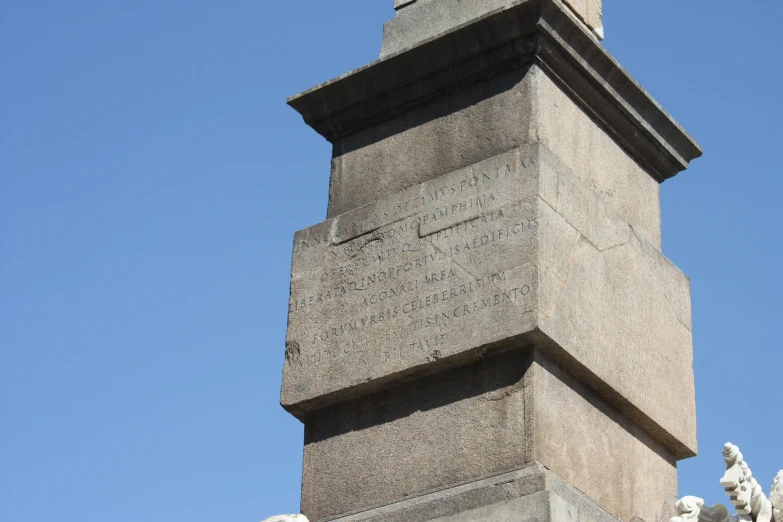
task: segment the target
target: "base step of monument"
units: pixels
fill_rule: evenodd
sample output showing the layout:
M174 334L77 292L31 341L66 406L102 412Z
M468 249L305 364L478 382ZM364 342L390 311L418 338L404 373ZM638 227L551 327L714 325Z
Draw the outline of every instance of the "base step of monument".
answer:
M366 521L389 522L420 522L436 520L440 522L520 522L524 521L551 522L617 522L618 519L596 504L581 492L558 477L539 463L532 463L521 469L433 492L376 508L329 520L336 522L362 522Z

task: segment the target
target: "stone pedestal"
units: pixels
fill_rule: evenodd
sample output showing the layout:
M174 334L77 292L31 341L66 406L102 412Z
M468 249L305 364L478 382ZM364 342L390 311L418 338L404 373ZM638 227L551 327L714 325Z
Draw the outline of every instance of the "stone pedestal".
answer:
M476 521L513 522L528 520L537 520L541 522L617 522L618 519L596 504L582 493L536 462L515 471L483 478L457 486L424 494L385 506L338 518L333 520L341 522L360 522L372 520L379 522L416 522L426 520L442 522L472 522ZM671 510L666 505L657 518L667 521Z
M374 63L288 100L305 121L334 144L328 220L295 234L287 342L281 404L305 423L302 511L313 522L335 518L456 519L545 517L559 520L576 508L622 519L659 520L663 507L676 498L676 461L696 453L689 282L661 253L659 185L701 154L697 144L618 65L567 7L555 0L510 1L383 57ZM521 488L526 494L512 494L510 483L490 478L533 470L564 486L563 490ZM449 0L427 0L420 7L446 9ZM574 487L583 493L563 500Z
M677 486L674 454L567 371L553 359L531 347L536 341L529 343L512 343L490 355L476 358L473 362L319 410L306 416L302 510L310 519L321 520L356 511L394 503L417 495L522 468L534 462L542 464L621 519L656 520L666 500L676 500Z

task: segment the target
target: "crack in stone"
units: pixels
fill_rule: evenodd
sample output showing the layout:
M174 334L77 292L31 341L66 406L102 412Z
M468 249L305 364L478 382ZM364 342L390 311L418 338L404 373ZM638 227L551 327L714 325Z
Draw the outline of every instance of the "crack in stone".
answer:
M360 254L362 254L364 249L368 246L373 244L377 242L383 243L383 239L379 237L375 237L370 239L359 247L356 251L349 256L348 259L353 259ZM363 236L357 236L358 238ZM365 235L367 234L362 234Z
M605 248L604 249L600 249L596 247L585 237L586 240L600 253L604 253L614 249L629 245L632 241L630 239L621 243L616 244Z

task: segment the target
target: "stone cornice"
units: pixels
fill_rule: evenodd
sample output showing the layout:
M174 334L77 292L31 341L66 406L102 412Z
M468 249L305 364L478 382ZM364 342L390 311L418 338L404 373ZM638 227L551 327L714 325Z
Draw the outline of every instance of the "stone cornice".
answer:
M306 123L331 142L404 113L418 105L470 83L491 77L502 71L534 63L549 75L623 146L657 181L662 182L688 167L689 162L701 155L701 148L622 67L606 51L559 0L518 0L506 8L495 11L415 46L371 63L288 99L288 103L302 115Z

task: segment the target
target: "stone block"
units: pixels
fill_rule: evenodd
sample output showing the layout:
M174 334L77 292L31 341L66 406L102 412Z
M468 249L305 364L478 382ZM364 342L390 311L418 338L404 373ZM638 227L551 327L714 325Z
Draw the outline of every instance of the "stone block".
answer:
M617 401L631 400L624 412L655 435L681 458L696 452L695 395L692 371L693 362L689 280L632 225L581 177L577 176L546 148L539 146L537 164L542 185L538 221L539 244L538 267L539 329L556 343L555 351L563 351L561 359L588 382L611 395L618 394ZM683 412L674 418L672 410Z
M334 145L328 217L333 217L432 179L528 143L542 142L561 157L571 169L584 177L654 243L660 235L657 184L686 168L689 161L701 154L698 144L633 80L558 0L510 0L469 24L457 26L403 53L394 54L288 99L308 123ZM400 15L432 4L417 2L400 11ZM422 23L434 24L431 18L422 18ZM461 2L467 6L487 2Z
M337 404L307 414L305 424L305 443L302 484L302 512L314 521L404 500L409 497L521 467L530 462L531 449L525 412L525 376L531 363L530 352L517 351L436 374L411 382L387 388L374 394Z
M411 4L417 0L394 0L394 6L395 10L396 10Z
M401 1L395 0L395 8L399 10L394 18L384 23L381 58L397 53L420 44L425 41L505 6L513 2L509 0L427 0Z
M659 184L537 66L505 72L471 89L453 93L380 124L337 140L334 148L328 216L334 216L384 198L407 188L526 144L541 143L554 152L596 192L604 198L651 242L660 249L661 242Z
M565 370L564 366L538 352L526 382L532 390L532 414L533 460L540 463L622 520L642 519L646 521L669 520L661 517L677 498L677 472L675 455L641 427L600 398L597 393Z
M576 15L580 19L591 29L595 29L603 27L602 20L602 4L601 0L562 0Z
M428 521L471 522L477 520L509 521L532 520L566 522L614 522L618 520L593 502L581 492L566 483L553 473L537 463L531 463L518 470L483 478L456 486L418 495L390 505L364 511L334 519L337 522L362 522L371 520L379 522L424 522Z
M676 461L696 454L689 281L661 252L659 184L682 170L702 151L684 130L609 56L571 9L584 21L600 19L600 2L547 0L422 0L396 3L398 16L385 26L382 59L289 99L308 124L334 144L327 221L295 233L281 404L305 423L302 511L312 520L459 521L477 520L663 520L676 491Z
M391 383L467 363L487 351L521 339L537 343L681 458L694 454L696 447L688 280L586 180L569 169L566 163L541 143L517 148L410 188L295 234L282 405L301 418L309 411L365 394Z
M499 10L519 3L519 0L395 0L394 7L397 11L396 17L385 22L381 53L382 58L420 44L443 33ZM601 0L564 0L563 2L590 31L602 27L602 11Z
M600 125L581 107L548 75L537 67L530 74L531 88L535 93L531 121L523 122L531 127L528 133L531 142L540 142L556 154L566 167L578 176L587 187L603 200L636 229L656 248L661 251L660 184Z
M554 474L567 481L620 520L657 520L665 503L676 497L677 483L674 456L657 441L544 354L525 344L519 344L469 364L306 414L302 510L313 522L339 516L348 520L383 519L423 521L498 503L545 490ZM494 479L477 489L475 480L515 471L526 479ZM421 499L431 492L451 500L432 504ZM399 508L403 503L413 503L410 508ZM541 464L552 473L543 473Z

